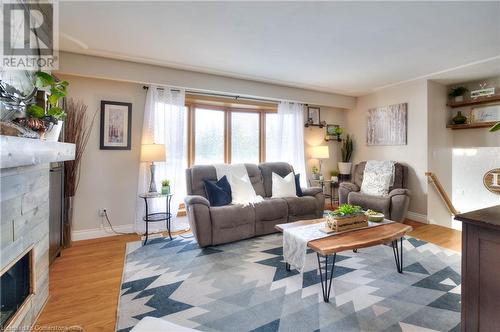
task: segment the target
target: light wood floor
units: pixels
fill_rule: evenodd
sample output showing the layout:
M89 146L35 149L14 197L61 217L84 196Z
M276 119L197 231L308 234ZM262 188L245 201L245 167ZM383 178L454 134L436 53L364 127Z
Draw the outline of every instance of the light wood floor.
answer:
M38 325L53 326L70 326L77 325L83 327L87 331L114 331L117 305L124 260L125 243L139 239L138 235L121 235L112 237L75 242L71 248L63 250L62 255L50 266L50 294L49 299L37 322ZM461 232L454 230L434 225L428 225L408 220L407 223L414 227L412 236L459 252L461 248Z

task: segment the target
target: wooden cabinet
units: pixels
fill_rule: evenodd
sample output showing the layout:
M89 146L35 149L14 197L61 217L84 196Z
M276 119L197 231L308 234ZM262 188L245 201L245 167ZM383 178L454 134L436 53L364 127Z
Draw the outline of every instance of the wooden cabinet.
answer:
M458 215L454 218L463 222L462 235L462 260L461 325L462 331L500 331L500 205L492 207Z

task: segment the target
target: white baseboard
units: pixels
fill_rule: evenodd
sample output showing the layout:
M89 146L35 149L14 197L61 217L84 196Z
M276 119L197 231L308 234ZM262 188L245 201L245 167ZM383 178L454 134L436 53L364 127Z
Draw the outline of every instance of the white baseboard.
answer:
M108 226L104 228L98 228L94 229L82 230L72 231L72 241L77 241L91 239L106 237L120 235L113 232ZM125 233L135 233L134 227L133 223L128 225L123 225L113 226L113 229L118 232Z
M414 212L408 211L407 214L407 218L412 220L415 221L427 224L429 223L426 215Z

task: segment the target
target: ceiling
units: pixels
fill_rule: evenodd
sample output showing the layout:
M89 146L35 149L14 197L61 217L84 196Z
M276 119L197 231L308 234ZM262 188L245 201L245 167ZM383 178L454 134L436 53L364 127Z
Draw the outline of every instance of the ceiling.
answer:
M60 2L60 48L65 51L116 58L247 79L356 96L399 83L425 77L453 84L456 80L471 80L500 74L500 2L143 2Z

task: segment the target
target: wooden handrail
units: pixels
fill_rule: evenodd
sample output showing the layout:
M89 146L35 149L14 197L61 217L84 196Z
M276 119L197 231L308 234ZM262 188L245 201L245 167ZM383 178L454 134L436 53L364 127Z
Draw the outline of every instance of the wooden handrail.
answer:
M444 202L449 212L452 216L454 216L460 213L456 210L447 194L436 175L434 173L430 172L426 172L425 174L429 179L431 183L433 183L440 196Z

